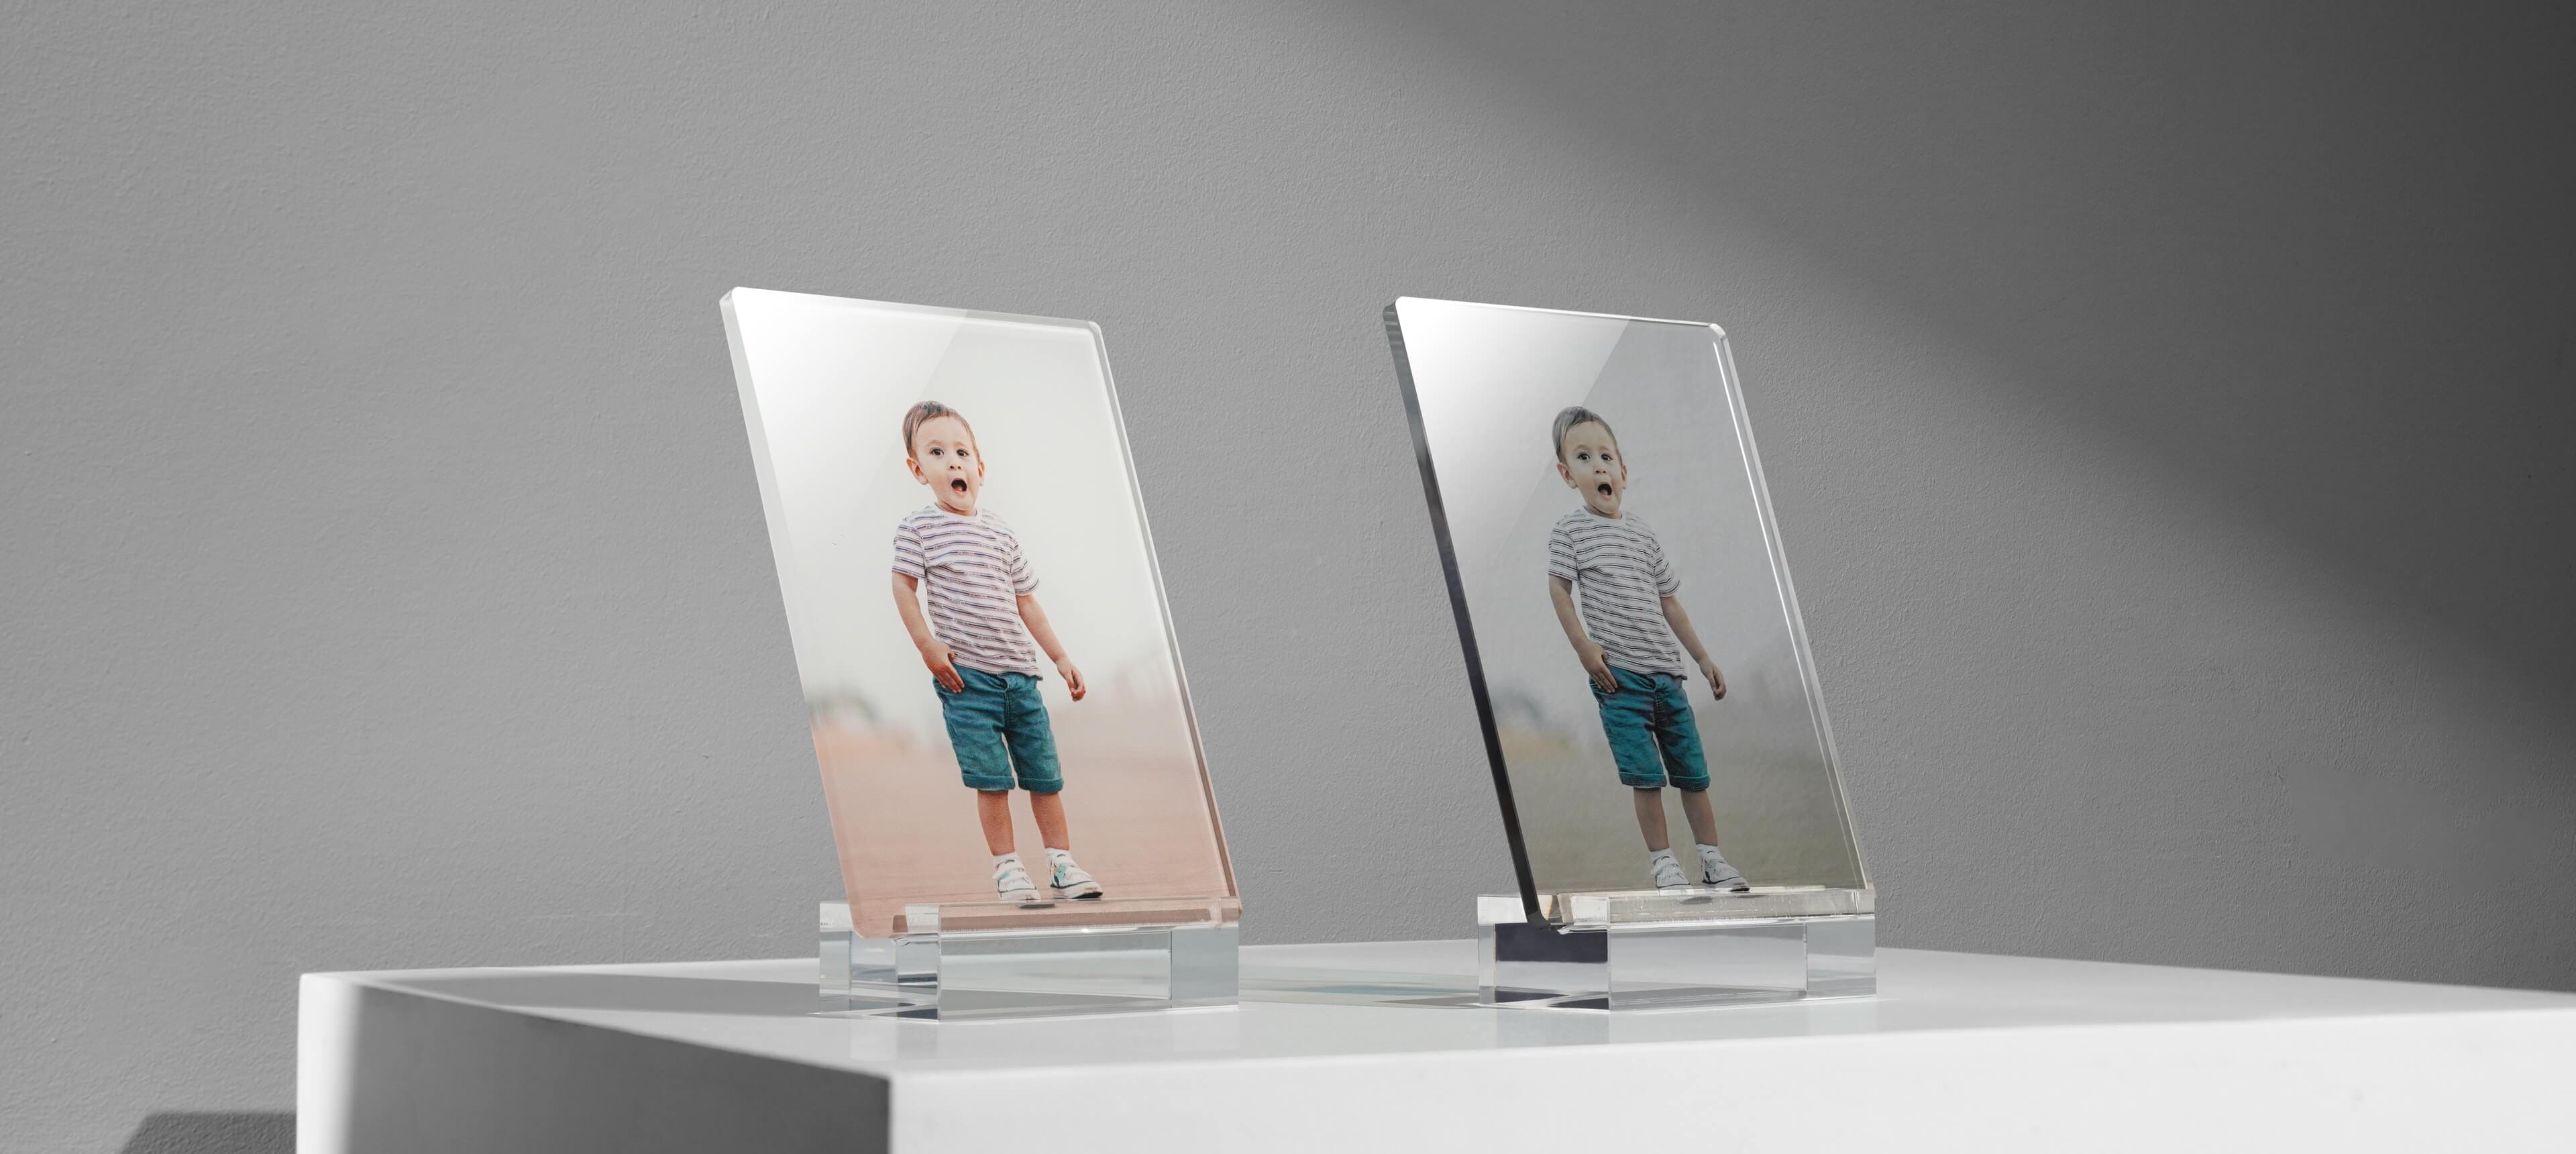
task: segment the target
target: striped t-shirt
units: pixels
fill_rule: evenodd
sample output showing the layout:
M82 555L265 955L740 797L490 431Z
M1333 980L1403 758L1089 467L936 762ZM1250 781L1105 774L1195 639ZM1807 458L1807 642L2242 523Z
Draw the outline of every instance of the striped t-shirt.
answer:
M1012 530L989 510L966 518L933 504L907 515L895 529L893 571L918 578L927 589L927 615L934 636L950 647L954 664L993 674L1016 672L1042 677L1034 645L1027 634L1017 608L1016 596L1033 593L1039 584Z
M1677 593L1681 583L1650 526L1633 511L1616 518L1602 517L1584 506L1560 518L1549 535L1549 576L1574 582L1586 635L1603 648L1608 664L1631 672L1688 675L1682 652L1662 612L1659 598Z

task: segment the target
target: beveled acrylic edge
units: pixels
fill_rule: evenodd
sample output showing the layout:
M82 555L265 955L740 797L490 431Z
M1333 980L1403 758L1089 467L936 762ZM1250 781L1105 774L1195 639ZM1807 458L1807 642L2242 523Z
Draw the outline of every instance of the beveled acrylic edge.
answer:
M1756 913L1747 908L1713 904L1711 914L1684 920L1876 915L1875 890L1824 703L1821 683L1796 596L1727 334L1717 323L1399 295L1382 313L1395 364L1400 393L1425 486L1436 546L1460 635L1469 682L1499 800L1525 916L1530 923L1551 925L1562 930L1606 924L1574 921L1577 898L1609 903L1663 892L1629 890L1540 892L1534 879L1467 604L1402 330L1402 308L1407 304L1452 305L1553 316L1674 325L1706 330L1710 334L1731 421L1741 441L1768 560L1780 590L1797 662L1859 883L1851 887L1821 886L1756 890L1742 897L1756 899L1816 893L1818 901L1792 900L1784 905L1814 907L1810 913Z
M1207 810L1226 887L1225 894L1178 899L1184 901L1231 900L1239 920L1242 896L1213 785L1213 776L1200 728L1157 551L1114 376L1106 354L1105 330L1090 320L918 304L736 285L719 296L719 312L726 329L730 356L747 423L759 420L746 343L742 339L735 303L737 294L747 293L798 298L922 315L1086 330L1108 402L1131 503L1143 545L1186 727L1199 768L1203 804ZM764 505L764 529L780 522L766 506L775 487L766 474L770 471L765 426L748 428Z
M1400 396L1414 446L1445 585L1452 607L1468 680L1493 781L1515 875L1528 923L1547 924L1518 815L1516 799L1510 780L1455 550L1402 328L1401 309L1406 302L1425 298L1399 297L1384 308L1382 316L1394 363Z
M1068 900L1032 903L989 902L909 903L893 922L894 935L996 932L1022 934L1083 933L1163 927L1200 926L1239 926L1242 906L1237 898L1215 898Z
M1809 703L1813 723L1826 763L1859 882L1853 889L1869 894L1869 908L1874 911L1874 884L1847 786L1821 683L1821 675L1811 647L1762 463L1731 349L1731 343L1721 328L1710 324L1721 375L1730 403L1730 413L1745 449L1745 461L1766 548L1783 601L1782 607Z
M1746 893L1701 890L1681 891L1607 891L1543 895L1541 905L1550 915L1543 922L1564 929L1698 924L1708 922L1761 922L1876 915L1874 890L1815 886ZM1528 921L1515 895L1480 894L1475 901L1478 926Z

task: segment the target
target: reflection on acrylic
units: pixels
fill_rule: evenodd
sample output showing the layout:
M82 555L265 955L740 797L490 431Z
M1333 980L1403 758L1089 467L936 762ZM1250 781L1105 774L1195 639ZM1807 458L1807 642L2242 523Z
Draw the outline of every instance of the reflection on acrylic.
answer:
M1515 849L1541 894L1655 889L1720 893L1865 886L1808 655L1720 333L1704 325L1404 298L1388 314L1447 565L1502 764L1495 768L1516 810Z
M737 288L723 304L770 533L848 895L860 933L883 937L907 903L1032 902L1231 896L1234 892L1097 331L1089 324Z

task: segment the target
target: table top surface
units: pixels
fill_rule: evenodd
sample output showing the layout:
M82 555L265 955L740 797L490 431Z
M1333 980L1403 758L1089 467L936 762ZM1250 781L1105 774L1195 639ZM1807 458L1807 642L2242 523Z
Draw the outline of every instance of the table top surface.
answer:
M1638 1044L1776 1044L1794 1039L1850 1039L1924 1032L2164 1026L2431 1014L2520 1013L2564 1015L2576 1029L2576 994L2446 986L1898 949L1878 951L1879 996L1871 998L1618 1013L1485 1008L1465 1004L1474 986L1474 946L1465 940L1246 947L1243 951L1244 1004L1231 1008L994 1021L937 1022L823 1013L840 1005L818 995L813 959L321 974L381 989L833 1068L907 1079L986 1070L1096 1064L1345 1058L1425 1052Z

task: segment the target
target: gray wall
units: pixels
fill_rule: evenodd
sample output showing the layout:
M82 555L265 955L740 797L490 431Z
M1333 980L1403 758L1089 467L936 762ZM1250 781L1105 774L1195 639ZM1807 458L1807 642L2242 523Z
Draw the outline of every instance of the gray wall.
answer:
M294 975L301 970L795 954L834 866L714 301L736 283L1098 319L1118 368L1258 940L1459 935L1469 893L1508 880L1377 318L1399 292L1720 320L1734 337L1886 909L1890 944L2576 988L2576 781L2570 781L2576 311L2576 94L2566 9L2170 6L1509 8L1467 1L1397 9L1346 2L1056 6L481 8L0 6L0 589L0 1143L22 1150L274 1147L290 1100Z

